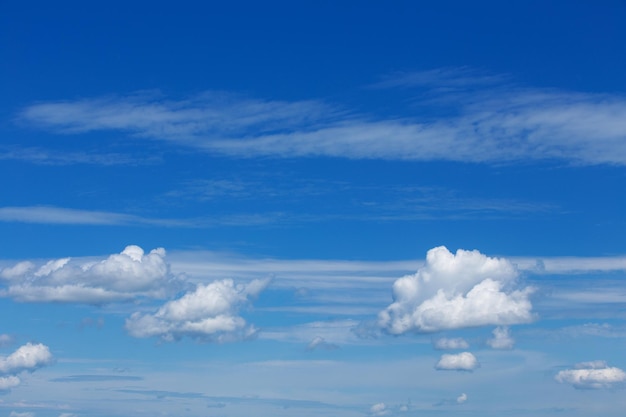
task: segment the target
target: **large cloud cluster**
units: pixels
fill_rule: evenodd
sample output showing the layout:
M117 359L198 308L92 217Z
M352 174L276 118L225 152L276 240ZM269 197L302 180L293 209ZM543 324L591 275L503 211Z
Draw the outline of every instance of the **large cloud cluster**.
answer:
M21 262L13 266L0 270L0 278L6 286L0 290L0 296L9 297L21 302L57 302L99 304L148 298L153 299L169 299L152 314L136 312L126 320L126 328L133 337L158 337L166 341L174 341L186 336L205 341L223 342L248 338L256 333L256 329L237 314L239 309L260 293L269 283L265 280L255 280L245 284L236 284L229 279L196 285L171 273L169 264L165 261L166 251L160 247L145 254L144 249L130 244L121 253L111 255L102 260L65 258L52 260L38 265L30 261ZM0 382L0 387L14 385L20 382L8 377ZM185 290L183 295L176 299L170 299Z
M427 332L487 325L507 325L530 322L533 318L532 307L529 297L533 288L517 288L517 280L518 274L514 266L506 259L488 257L477 251L458 250L455 255L442 245L428 251L425 264L416 274L400 278L393 285L394 302L379 314L378 321L380 326L391 334L400 334L410 331Z
M1 291L0 295L25 302L72 302L96 304L132 299L139 296L162 298L180 288L180 281L173 276L165 259L165 250L161 248L152 250L147 255L139 246L129 245L120 254L114 254L101 261L74 261L70 258L52 260L39 267L28 260L0 271L0 276L6 283L7 287Z
M245 339L255 334L256 330L252 325L248 325L244 319L238 315L238 310L252 298L257 296L267 285L268 281L254 280L247 284L235 284L230 278L205 285L199 284L194 291L189 292L178 299L167 302L153 314L134 313L126 322L126 328L132 336L141 338L150 337L158 337L166 341L178 340L184 336L190 337L205 341L222 342Z
M610 388L617 384L622 383L626 381L626 372L619 368L615 367L609 367L605 361L593 361L591 362L585 362L577 364L573 369L562 370L555 376L555 380L561 383L570 383L574 388L581 389L595 389Z
M50 364L53 358L47 346L42 344L37 344L27 343L19 348L7 357L0 357L0 391L6 391L20 384L21 381L18 375L20 372L27 371L32 372L41 367Z

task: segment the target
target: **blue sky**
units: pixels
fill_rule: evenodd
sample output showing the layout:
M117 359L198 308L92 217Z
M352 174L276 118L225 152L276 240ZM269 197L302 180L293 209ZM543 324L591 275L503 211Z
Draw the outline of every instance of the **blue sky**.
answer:
M590 416L621 416L626 406L626 284L626 197L626 5L623 1L583 2L351 2L79 2L3 1L0 6L0 175L3 180L0 208L0 415L12 417L271 416Z

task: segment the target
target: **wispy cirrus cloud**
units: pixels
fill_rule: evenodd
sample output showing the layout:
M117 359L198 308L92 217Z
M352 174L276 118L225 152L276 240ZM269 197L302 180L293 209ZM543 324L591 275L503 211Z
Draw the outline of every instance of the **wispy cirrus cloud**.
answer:
M149 224L152 222L159 222L159 220L151 220L128 214L103 211L95 211L47 206L16 206L14 207L0 207L0 221L9 222L37 223L48 224L100 225L110 225Z
M37 147L26 147L12 146L12 147L0 147L0 160L15 160L28 162L41 165L52 165L56 166L63 165L85 164L106 166L125 165L138 165L155 164L161 162L161 158L157 156L150 156L146 158L136 157L130 154L103 152L58 151Z
M152 94L140 94L34 104L22 110L19 117L22 122L68 135L107 130L121 131L136 137L165 140L215 153L236 157L306 157L319 156L344 158L431 161L436 160L481 163L512 163L522 161L557 160L580 164L626 164L626 98L621 96L527 88L504 82L500 76L476 75L466 70L455 68L391 76L378 87L426 87L430 93L420 104L428 110L413 115L410 111L397 118L385 118L337 110L338 107L311 100L290 102L252 99L234 95L210 92L190 98L175 100Z

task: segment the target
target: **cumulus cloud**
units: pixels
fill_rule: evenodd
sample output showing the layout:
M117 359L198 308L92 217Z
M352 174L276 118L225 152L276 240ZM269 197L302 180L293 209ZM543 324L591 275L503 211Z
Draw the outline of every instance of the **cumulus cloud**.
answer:
M0 357L0 391L6 391L19 385L21 381L17 374L24 371L33 372L38 369L51 363L53 358L47 345L28 343L19 348L7 357Z
M469 348L469 344L462 338L439 338L433 342L434 348L438 350L448 350L465 349Z
M446 354L442 355L440 359L434 367L438 370L445 370L468 371L472 371L481 365L479 364L477 359L472 353L468 352L464 352L457 354Z
M140 296L158 298L162 298L180 288L181 282L171 274L169 266L165 260L165 250L161 248L155 249L146 254L139 246L129 245L120 254L114 254L101 261L74 261L70 258L55 259L39 266L29 261L23 262L0 271L0 276L8 286L0 291L0 295L24 302L69 302L97 304L131 299Z
M383 402L372 405L370 409L370 415L375 416L384 416L390 414L391 412L387 407L385 403L384 404Z
M194 291L188 292L180 298L166 303L153 314L134 313L131 317L126 320L126 328L131 336L140 338L153 337L158 337L165 341L177 340L185 336L195 338L203 341L224 342L244 339L252 336L256 333L256 329L237 314L240 307L246 304L260 293L268 284L268 280L254 280L247 284L235 284L231 278L212 282L206 285L199 284Z
M505 326L501 326L493 329L493 338L488 340L487 339L487 344L494 349L511 349L514 347L515 341L510 335L509 328Z
M518 273L514 266L506 259L488 257L475 250L469 251L459 249L454 255L445 246L439 246L428 251L425 264L415 274L402 277L393 284L393 294L394 302L378 315L378 324L389 333L397 335L410 331L427 332L487 325L505 325L530 322L533 318L532 307L529 297L533 288L516 288Z
M464 393L463 393L458 397L457 397L456 401L458 404L462 404L466 402L468 398L468 396Z
M590 361L576 364L574 368L560 371L555 377L555 380L561 383L566 383L570 384L577 389L598 389L609 388L626 381L626 372L619 368L615 367L609 367L605 361Z
M27 343L19 348L6 358L0 358L0 374L16 374L22 371L33 371L52 362L52 356L47 346L42 344L37 344Z

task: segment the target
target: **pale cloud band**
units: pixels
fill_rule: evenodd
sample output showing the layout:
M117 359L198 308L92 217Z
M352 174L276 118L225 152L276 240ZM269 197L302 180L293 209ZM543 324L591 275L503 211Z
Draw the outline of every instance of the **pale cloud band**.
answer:
M625 97L539 90L481 83L459 71L457 82L475 84L471 94L441 94L437 102L454 108L453 116L445 116L432 121L413 118L376 119L343 111L317 101L299 101L289 102L252 99L210 92L189 99L169 100L157 95L117 96L35 104L24 109L19 116L23 122L66 134L77 134L106 130L118 130L137 137L163 140L235 157L299 157L318 156L363 159L415 160L422 161L440 160L482 163L510 163L522 160L563 160L581 164L626 164L626 149L623 145L626 128L626 101ZM449 84L455 78L453 72L445 78ZM438 83L431 75L422 79Z

